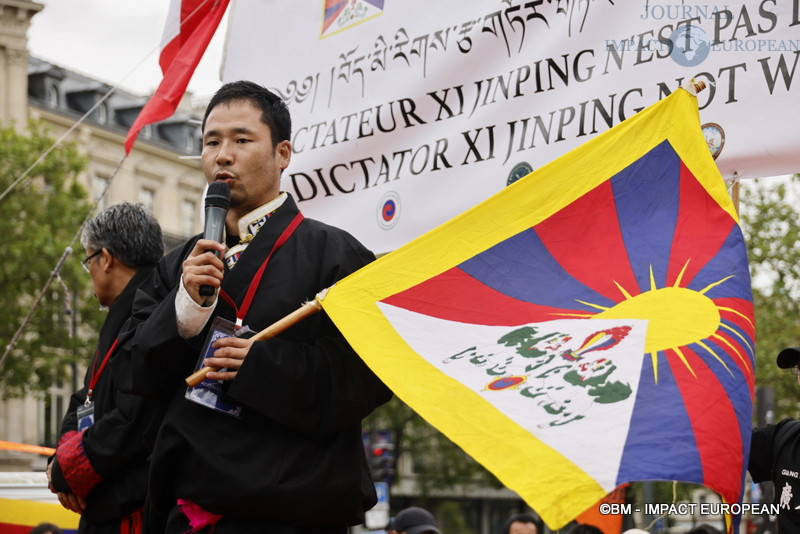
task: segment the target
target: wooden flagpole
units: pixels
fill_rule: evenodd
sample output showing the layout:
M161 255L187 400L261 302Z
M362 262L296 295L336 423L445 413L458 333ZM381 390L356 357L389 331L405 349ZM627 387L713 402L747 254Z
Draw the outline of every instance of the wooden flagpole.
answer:
M302 305L302 306L270 325L256 334L252 339L256 341L271 339L285 330L322 309L321 300L327 292L327 288L316 295L315 299ZM208 373L219 370L219 368L211 367L204 367L185 379L186 384L191 387L195 387L205 379Z

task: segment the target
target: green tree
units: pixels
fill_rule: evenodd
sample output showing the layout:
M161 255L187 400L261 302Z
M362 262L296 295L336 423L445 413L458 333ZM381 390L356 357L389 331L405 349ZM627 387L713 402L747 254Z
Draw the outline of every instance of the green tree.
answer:
M0 263L0 340L4 353L90 209L85 192L75 179L86 166L86 161L71 143L54 148L33 170L28 178L22 181L0 201L0 233L3 237L3 259ZM71 378L67 368L73 361L86 360L92 349L100 315L96 301L92 296L91 281L78 263L84 253L77 240L74 245L75 253L65 261L60 272L60 280L56 279L40 302L18 341L0 367L0 388L4 398L45 391L55 382ZM0 127L0 188L3 192L55 142L41 123L30 122L26 133L20 133L11 127Z
M741 195L741 222L747 245L752 280L756 327L756 386L772 386L775 391L775 420L798 416L798 386L794 376L776 366L775 359L780 349L800 345L800 227L798 223L800 216L797 207L797 194L800 190L800 175L795 175L788 180L771 179L750 181L743 183Z

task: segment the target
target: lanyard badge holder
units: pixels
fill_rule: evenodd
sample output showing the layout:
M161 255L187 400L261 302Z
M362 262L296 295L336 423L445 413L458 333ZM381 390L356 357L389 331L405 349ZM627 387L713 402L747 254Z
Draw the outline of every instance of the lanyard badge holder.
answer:
M187 388L185 398L191 401L225 414L239 418L243 409L239 406L222 400L221 398L224 381L219 380L206 379L196 386ZM216 349L212 345L216 340L226 337L246 337L253 332L247 327L239 327L231 321L217 316L213 322L197 361L195 371L203 367L203 360L212 357Z
M87 429L93 425L95 420L94 415L94 406L91 397L92 390L89 390L85 403L81 406L78 406L76 411L77 413L78 429L77 427L78 432Z
M77 407L76 412L79 432L92 426L95 421L94 406L92 398L94 390L103 372L119 342L117 337L108 350L98 368L97 353L95 355L95 359L90 378L86 399L83 405Z

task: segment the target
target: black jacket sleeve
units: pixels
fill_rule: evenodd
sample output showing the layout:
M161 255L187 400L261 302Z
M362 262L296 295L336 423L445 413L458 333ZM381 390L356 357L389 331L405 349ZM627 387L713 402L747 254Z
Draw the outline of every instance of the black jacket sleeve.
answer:
M750 454L748 465L748 470L755 483L774 479L774 471L781 449L791 441L800 438L800 421L793 419L787 418L774 425L769 425L752 431Z

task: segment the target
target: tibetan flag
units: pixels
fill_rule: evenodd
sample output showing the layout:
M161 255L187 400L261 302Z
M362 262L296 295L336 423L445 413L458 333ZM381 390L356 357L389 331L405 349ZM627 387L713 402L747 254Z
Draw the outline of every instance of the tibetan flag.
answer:
M139 132L146 125L169 118L176 110L195 70L218 26L227 8L229 0L172 0L167 20L159 63L164 76L155 93L143 108L128 132L125 142L125 153L129 154Z
M323 20L320 35L320 39L324 38L352 27L356 25L376 17L383 14L384 0L324 0Z
M330 288L320 304L364 360L400 398L514 490L554 529L561 527L626 481L671 480L706 485L729 503L740 502L749 450L754 379L754 326L752 297L745 245L734 206L701 132L696 96L682 89L515 183L479 205L369 265Z

